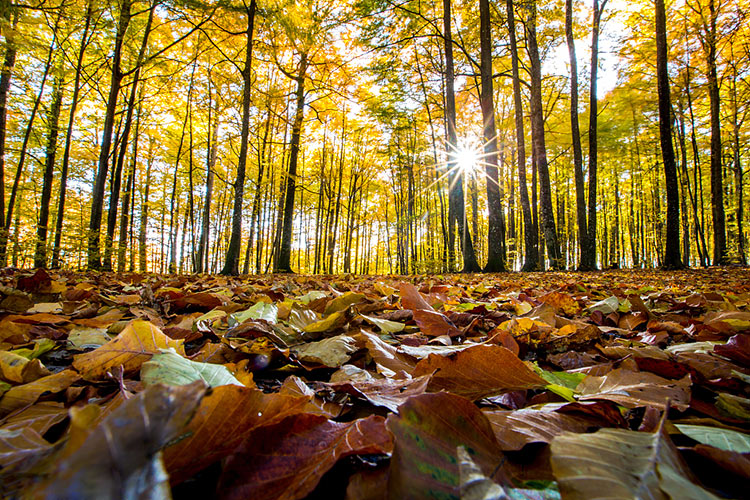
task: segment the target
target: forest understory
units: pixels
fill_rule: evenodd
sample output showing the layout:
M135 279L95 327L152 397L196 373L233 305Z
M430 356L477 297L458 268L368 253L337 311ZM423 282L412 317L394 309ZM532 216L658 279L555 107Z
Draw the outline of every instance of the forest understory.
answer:
M612 498L738 498L746 495L750 465L750 269L712 268L676 272L626 271L424 276L246 276L122 274L2 270L0 283L0 486L6 498L191 498L204 497L274 499L329 498L591 498L606 490Z

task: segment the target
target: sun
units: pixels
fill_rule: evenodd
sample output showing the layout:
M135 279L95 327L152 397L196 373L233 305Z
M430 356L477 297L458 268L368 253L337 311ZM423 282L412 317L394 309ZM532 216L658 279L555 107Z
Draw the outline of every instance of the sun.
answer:
M479 165L480 156L475 146L465 142L459 144L451 156L457 167L462 173L474 175Z

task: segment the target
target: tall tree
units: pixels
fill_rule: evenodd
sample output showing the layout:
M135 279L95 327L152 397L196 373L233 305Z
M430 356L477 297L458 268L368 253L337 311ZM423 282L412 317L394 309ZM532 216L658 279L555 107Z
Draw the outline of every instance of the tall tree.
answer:
M86 7L86 11L82 36L76 59L74 83L68 114L68 118L60 179L60 190L58 199L54 243L53 247L51 267L56 268L61 266L60 256L61 250L61 241L65 211L65 205L67 194L67 185L75 119L80 96L84 56L87 48L91 41L90 33L92 26L94 7L94 0L88 0Z
M111 65L110 84L106 107L102 134L102 138L92 196L91 212L89 221L88 248L88 268L94 270L101 269L100 240L100 228L103 216L103 207L106 182L109 166L117 104L122 81L124 74L122 68L122 52L125 38L132 16L131 12L133 0L122 0L120 6Z
M578 76L576 51L573 33L573 0L566 0L565 21L565 30L570 62L570 115L576 197L576 209L578 233L579 259L579 270L590 270L589 262L585 262L583 255L588 247L588 241L587 220L582 151L578 113Z
M38 222L36 248L34 256L34 267L39 268L47 268L47 238L54 169L55 165L59 132L59 121L62 102L64 81L61 69L58 67L53 86L52 102L48 112L48 134L45 155L45 164Z
M308 51L301 52L296 75L284 72L296 81L295 102L295 111L289 148L289 156L288 165L285 177L285 183L281 239L278 258L274 267L274 273L293 273L291 266L291 250L293 231L295 195L296 191L297 171L305 104L305 84L309 64L308 57Z
M241 228L248 148L252 78L252 52L254 21L256 9L256 0L251 0L246 9L247 22L245 34L246 40L245 62L242 71L243 88L241 118L240 152L238 162L237 174L234 184L234 196L231 233L229 245L227 249L224 265L221 273L227 275L239 275L239 261L241 246Z
M506 0L507 19L511 51L512 78L513 92L517 159L519 176L519 187L523 218L525 251L522 271L535 271L538 267L538 235L534 228L530 202L527 185L526 170L526 158L523 105L521 91L521 84L519 68L519 54L515 26L514 0Z
M589 146L588 167L589 194L588 203L588 219L587 224L588 236L586 240L587 245L582 255L582 268L587 269L596 269L597 265L596 249L597 231L597 182L598 160L598 140L597 136L598 126L598 99L597 92L598 70L598 50L601 16L608 0L604 0L600 7L599 0L593 0L592 33L591 63L590 74L590 93L588 142Z
M479 0L480 12L481 73L481 107L483 120L484 154L488 211L488 260L484 272L506 272L505 221L498 172L498 146L493 95L492 38L489 0Z
M456 129L456 107L455 102L453 44L451 28L452 21L451 10L451 0L443 0L443 30L445 66L445 118L447 131L448 167L450 173L449 180L449 238L450 252L455 247L455 229L457 224L459 234L463 260L462 272L479 272L480 268L475 255L471 237L466 223L463 181L463 173L458 166L456 160L456 154L458 150L458 143Z
M537 18L537 12L535 3L531 3L530 14L526 24L528 50L530 59L531 91L531 118L532 144L539 180L541 204L541 226L546 245L548 256L552 269L563 269L564 265L557 237L551 193L551 188L545 140L544 121L542 102L541 62L538 48L536 28Z
M657 79L659 122L659 133L667 195L667 218L666 241L663 267L671 270L683 268L680 253L680 243L679 194L676 165L671 126L672 121L670 93L668 73L668 49L666 33L666 18L664 0L655 0L655 26L657 57Z

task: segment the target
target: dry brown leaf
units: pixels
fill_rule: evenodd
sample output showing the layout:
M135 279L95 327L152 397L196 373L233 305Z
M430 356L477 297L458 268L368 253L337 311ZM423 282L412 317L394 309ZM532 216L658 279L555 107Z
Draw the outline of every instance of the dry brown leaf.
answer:
M687 409L690 403L691 385L690 376L688 375L678 380L671 380L663 378L648 372L636 372L622 368L618 368L601 377L591 376L586 377L575 389L581 394L580 401L595 400L608 400L629 408L653 406L663 410L669 401L670 407L683 411Z
M220 496L228 500L252 498L256 500L272 499L291 500L303 498L313 490L322 476L341 458L351 455L364 454L389 454L393 447L390 434L386 431L384 418L377 416L372 416L349 423L335 423L320 415L300 414L291 416L273 425L264 427L250 433L244 442L226 462L218 489Z
M531 370L514 354L504 347L493 345L477 345L450 355L444 356L432 354L417 364L413 372L414 377L434 374L428 388L432 391L444 390L475 400L488 396L515 390L541 388L548 383Z

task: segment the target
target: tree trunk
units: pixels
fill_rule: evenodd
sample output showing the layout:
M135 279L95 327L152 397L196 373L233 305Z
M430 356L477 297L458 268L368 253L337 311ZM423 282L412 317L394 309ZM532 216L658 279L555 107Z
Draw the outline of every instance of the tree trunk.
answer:
M126 187L123 196L120 220L117 259L117 266L118 272L124 272L125 268L128 231L128 227L130 224L130 210L135 182L135 176L137 168L138 146L140 127L140 122L142 111L142 87L141 90L141 97L139 100L134 133L130 165L129 171L126 180ZM130 105L135 105L133 101Z
M553 207L544 133L544 120L542 104L541 73L541 63L538 50L536 34L536 7L532 4L530 18L527 22L527 29L528 49L531 62L531 110L532 144L536 159L540 186L541 208L541 224L551 268L556 270L564 268L556 233Z
M148 16L141 44L135 64L135 71L131 85L128 101L126 106L127 110L122 133L119 140L120 145L116 165L112 176L105 244L102 266L103 270L113 270L111 261L114 248L114 236L117 224L117 208L119 201L121 186L122 176L132 124L141 67L147 47L154 15L155 6L149 9Z
M105 116L102 134L102 140L97 169L92 196L91 212L89 224L88 245L88 269L97 270L101 268L100 244L100 228L103 215L103 209L105 189L109 165L109 159L112 142L114 123L119 93L123 76L121 65L123 41L131 19L131 9L133 0L123 0L121 6L115 39L115 45L112 60L111 80L105 112Z
M570 83L570 114L576 196L576 207L579 247L579 270L591 270L585 264L583 253L588 246L588 236L586 207L582 152L578 114L578 82L576 50L573 34L572 0L566 0L565 25L566 39L569 53L571 78Z
M54 81L52 96L52 103L48 112L48 125L49 129L46 148L45 163L40 211L37 232L37 237L34 264L35 268L46 268L47 262L47 238L51 195L59 132L59 121L63 92L63 81L62 72L59 72Z
M7 104L12 74L15 63L17 51L17 47L14 34L18 21L18 10L14 8L13 13L12 27L5 32L5 51L3 65L0 71L0 240L7 240L10 229L5 223L5 159L7 124ZM7 8L4 13L5 17L4 22L10 24L11 9ZM5 248L0 249L2 260L0 263L4 263L6 259L5 254Z
M604 0L600 9L599 0L593 0L592 42L590 78L589 141L589 155L588 160L589 180L588 219L587 226L588 234L585 251L582 255L582 267L586 269L596 269L597 265L596 250L597 216L597 208L596 204L597 194L598 145L597 136L598 109L597 86L598 62L598 46L601 15L608 0Z
M454 83L454 68L451 26L451 0L443 0L444 11L443 15L446 71L445 72L446 104L445 112L447 125L448 149L448 164L450 184L449 199L449 244L452 249L455 244L455 227L458 226L458 233L461 238L463 265L461 272L477 272L481 270L476 260L471 237L466 223L463 181L463 174L458 167L454 157L458 147L456 129L456 113Z
M82 74L83 62L86 49L90 41L89 34L93 12L93 1L88 1L86 15L81 42L77 57L72 98L71 99L63 158L60 185L60 192L58 200L56 223L51 268L60 268L61 239L63 226L70 155L73 139L73 128L81 87L80 82ZM0 199L0 207L4 206ZM2 175L0 172L0 184Z
M305 97L305 83L308 66L308 53L302 52L296 79L297 86L295 94L296 98L296 105L290 145L290 151L288 168L286 176L286 185L283 209L283 216L280 247L277 263L274 269L274 273L292 273L291 264L291 252L295 195L298 157L304 115Z
M526 177L526 158L523 111L519 71L519 53L516 38L514 8L513 0L506 0L508 28L510 39L515 122L517 149L516 147L519 177L519 187L524 226L524 233L525 253L522 271L535 271L538 267L538 255L537 251L538 239L534 228Z
M668 73L668 48L666 34L666 17L664 0L655 0L655 25L657 56L657 78L659 113L659 133L667 196L666 243L663 264L664 268L670 270L679 269L683 267L680 254L680 244L679 193L675 157L673 146L671 124L671 106Z
M242 72L243 82L242 113L240 144L237 175L234 185L234 198L231 234L224 265L221 273L225 275L239 275L239 262L241 242L241 228L248 147L252 76L251 68L252 64L252 51L254 19L256 8L256 0L251 0L247 13L246 43L245 64Z
M49 48L41 80L40 88L33 105L24 135L10 196L7 209L4 227L9 228L13 220L13 213L24 170L26 158L28 154L29 144L35 121L43 96L48 76L52 66L52 62L55 50L58 48L57 35L57 31L62 13L60 9L55 24L53 41ZM6 260L9 232L5 231L0 233L0 264L4 265ZM17 258L17 250L14 248L14 263ZM20 224L16 223L14 227L18 228ZM18 240L17 233L14 240Z
M726 244L725 217L723 194L722 161L722 151L720 121L720 95L717 71L717 18L718 14L715 7L714 0L709 0L709 24L704 27L704 50L706 57L707 83L710 106L710 120L711 136L710 145L711 155L710 160L711 194L714 242L713 265L723 265L728 263Z
M140 272L147 272L147 229L149 208L149 196L151 175L151 171L154 158L154 143L152 138L149 144L148 154L146 161L146 170L144 183L143 202L142 200L140 219L139 234L138 238L139 242L139 268Z
M506 262L505 221L498 172L498 148L493 89L492 44L492 38L489 0L480 0L481 83L481 107L483 119L484 154L488 213L488 232L487 263L484 268L484 272L507 272Z

